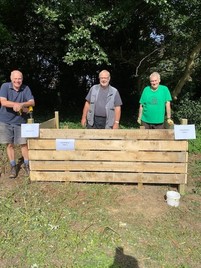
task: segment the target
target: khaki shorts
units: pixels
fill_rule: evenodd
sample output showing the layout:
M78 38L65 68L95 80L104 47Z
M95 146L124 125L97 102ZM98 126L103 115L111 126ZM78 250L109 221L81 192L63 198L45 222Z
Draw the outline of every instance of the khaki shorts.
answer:
M27 139L21 137L21 126L19 125L12 124L8 124L1 122L0 123L0 143L3 144L17 144L22 145L20 144L25 144L27 143Z

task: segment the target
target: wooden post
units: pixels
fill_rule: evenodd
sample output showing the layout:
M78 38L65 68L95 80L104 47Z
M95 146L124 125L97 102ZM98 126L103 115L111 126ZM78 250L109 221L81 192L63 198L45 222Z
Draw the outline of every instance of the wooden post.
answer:
M142 190L143 188L143 183L139 182L138 185L138 190Z
M180 119L180 124L183 125L187 125L188 123L188 119Z
M181 195L184 195L185 193L185 184L179 184L179 185L178 189ZM185 179L185 183L187 183L187 172L188 158L188 152L186 152L186 172ZM183 125L187 125L188 123L188 119L182 119L184 118L180 119L180 124ZM187 141L186 141L187 143L189 142Z
M58 129L59 129L59 112L57 111L55 111L55 128Z
M178 188L179 192L181 195L185 195L185 184L179 184Z

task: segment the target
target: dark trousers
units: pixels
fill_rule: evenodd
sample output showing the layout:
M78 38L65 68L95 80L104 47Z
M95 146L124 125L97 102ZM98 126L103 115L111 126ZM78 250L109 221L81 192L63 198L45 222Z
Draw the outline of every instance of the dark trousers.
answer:
M87 129L105 129L106 121L106 117L96 116L94 116L94 125L92 126L87 123Z
M147 123L143 121L141 123L143 124L141 125L145 127L145 129L164 129L165 128L164 123L160 124L155 124Z

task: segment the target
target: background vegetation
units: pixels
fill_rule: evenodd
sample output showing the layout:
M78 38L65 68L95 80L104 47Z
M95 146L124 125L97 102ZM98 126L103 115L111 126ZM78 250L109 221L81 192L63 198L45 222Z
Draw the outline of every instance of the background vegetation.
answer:
M37 105L35 109L35 113L48 114L53 110L59 110L65 117L76 113L81 115L84 99L90 86L97 81L98 72L105 67L111 72L112 78L111 83L118 88L123 100L123 115L127 115L136 121L139 97L143 88L148 82L148 76L153 71L160 71L162 78L162 83L167 85L170 89L174 100L173 107L175 114L175 120L185 116L193 123L200 127L200 116L198 112L200 108L201 86L200 74L201 70L200 54L201 44L201 2L197 0L190 1L186 0L171 1L161 0L124 0L110 1L52 0L45 1L41 0L0 0L0 83L9 80L10 70L19 69L24 73L24 82L30 86L35 96Z

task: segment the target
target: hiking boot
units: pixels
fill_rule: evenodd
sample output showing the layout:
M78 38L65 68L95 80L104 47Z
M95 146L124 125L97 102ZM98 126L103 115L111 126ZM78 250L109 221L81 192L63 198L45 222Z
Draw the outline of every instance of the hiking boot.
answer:
M13 179L17 177L17 171L16 166L11 166L11 170L10 173L9 178Z
M28 164L24 164L24 168L23 166L26 176L29 176L30 174L30 169Z

